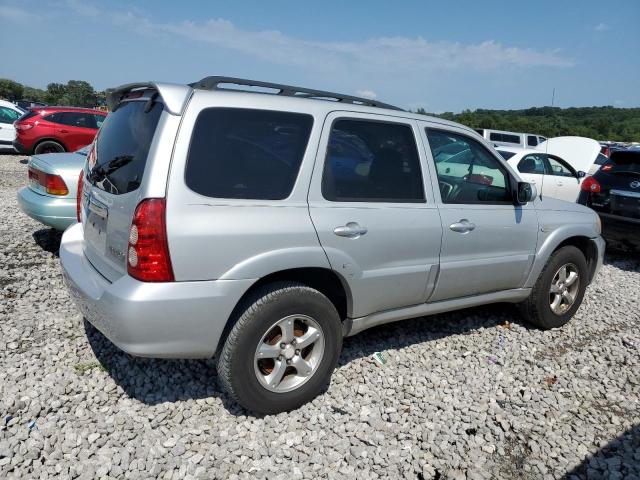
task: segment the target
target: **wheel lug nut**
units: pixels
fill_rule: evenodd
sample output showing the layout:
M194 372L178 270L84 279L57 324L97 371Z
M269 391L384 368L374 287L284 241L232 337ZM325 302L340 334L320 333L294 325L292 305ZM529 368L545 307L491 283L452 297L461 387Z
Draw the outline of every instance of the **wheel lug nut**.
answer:
M289 359L286 361L287 365L290 365L291 364L291 360Z
M295 352L297 356L298 355L300 354L300 350L296 350Z
M281 343L280 346L281 349L283 349L287 346L286 345L285 343Z

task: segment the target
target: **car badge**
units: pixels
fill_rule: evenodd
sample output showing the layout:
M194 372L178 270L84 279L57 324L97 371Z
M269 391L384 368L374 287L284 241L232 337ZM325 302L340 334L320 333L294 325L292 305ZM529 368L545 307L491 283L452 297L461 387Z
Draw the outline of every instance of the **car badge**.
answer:
M640 181L635 180L630 183L630 187L635 189L640 187Z

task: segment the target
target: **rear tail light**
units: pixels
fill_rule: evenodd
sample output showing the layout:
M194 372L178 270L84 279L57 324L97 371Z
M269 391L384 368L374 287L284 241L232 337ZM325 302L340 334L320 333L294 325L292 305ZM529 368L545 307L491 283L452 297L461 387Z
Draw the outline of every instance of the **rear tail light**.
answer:
M81 223L81 206L83 191L84 174L84 170L81 170L79 175L77 188L76 209L77 221Z
M41 171L30 166L28 174L30 180L36 182L45 189L48 194L62 196L68 195L69 192L66 184L61 176L47 173Z
M144 200L137 206L129 233L127 260L128 274L134 278L147 282L169 282L174 281L174 277L169 253L166 229L166 205L164 197Z
M581 185L581 190L592 193L599 193L601 190L601 186L597 180L593 177L591 176L587 176L583 181Z
M16 130L23 131L29 130L30 129L34 127L34 125L29 123L15 123L15 126Z

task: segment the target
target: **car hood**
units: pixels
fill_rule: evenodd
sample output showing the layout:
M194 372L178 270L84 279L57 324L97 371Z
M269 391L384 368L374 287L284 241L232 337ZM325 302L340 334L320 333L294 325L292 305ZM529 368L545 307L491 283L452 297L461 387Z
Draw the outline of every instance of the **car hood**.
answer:
M601 149L600 143L590 138L573 136L565 136L551 138L546 141L539 144L535 149L559 157L567 162L577 171L581 171L588 173L591 167L594 163Z
M544 195L539 195L534 202L535 208L539 210L572 212L577 213L594 213L591 209L581 204L566 201L554 198Z

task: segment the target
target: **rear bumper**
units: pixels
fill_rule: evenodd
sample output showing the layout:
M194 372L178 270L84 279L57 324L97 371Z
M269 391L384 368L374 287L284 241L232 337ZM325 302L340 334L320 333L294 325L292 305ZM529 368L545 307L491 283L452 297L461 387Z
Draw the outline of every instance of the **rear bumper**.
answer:
M28 187L23 187L18 193L17 197L19 205L22 211L32 218L57 230L63 231L71 225L76 223L76 198L57 198L39 194Z
M607 241L609 246L614 250L624 251L632 253L640 253L640 219L611 214L609 213L597 212L602 220L602 235Z
M137 356L171 358L209 358L215 353L226 322L238 301L255 280L229 280L157 283L140 282L126 275L111 283L101 276L89 262L83 253L84 245L82 225L77 224L66 231L62 237L60 255L65 281L81 314L119 348L128 353Z
M12 143L13 148L19 153L24 154L30 154L30 153L27 148L22 145L19 141L15 140L13 140Z

